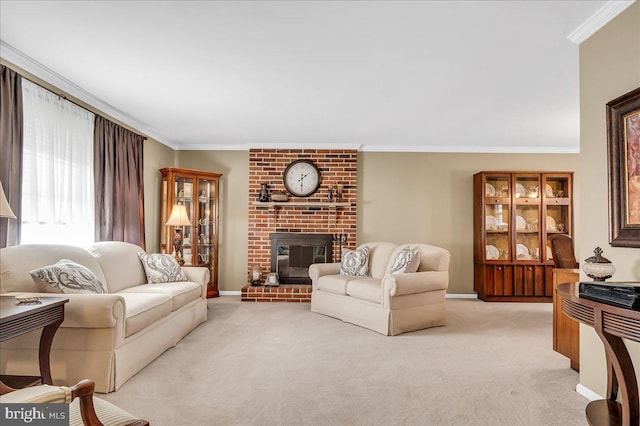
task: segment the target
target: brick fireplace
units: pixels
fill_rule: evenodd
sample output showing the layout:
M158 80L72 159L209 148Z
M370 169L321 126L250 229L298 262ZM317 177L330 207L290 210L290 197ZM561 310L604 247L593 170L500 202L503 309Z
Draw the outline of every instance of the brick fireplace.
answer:
M260 265L265 273L271 271L271 235L286 233L343 235L343 242L334 242L332 257L333 261L340 261L341 248L354 248L356 235L357 189L357 150L273 149L250 149L249 171L249 195L248 254L247 277L253 265ZM313 161L321 172L320 187L316 193L306 198L298 198L290 196L286 204L259 203L258 198L262 184L268 184L269 192L278 191L287 192L283 183L283 173L288 164L295 160L304 158ZM309 301L310 294L310 285L296 284L291 286L282 285L278 288L258 287L245 287L242 291L242 300L271 301ZM341 186L343 195L339 203L331 203L328 196L330 188ZM277 294L284 295L282 300L278 300Z

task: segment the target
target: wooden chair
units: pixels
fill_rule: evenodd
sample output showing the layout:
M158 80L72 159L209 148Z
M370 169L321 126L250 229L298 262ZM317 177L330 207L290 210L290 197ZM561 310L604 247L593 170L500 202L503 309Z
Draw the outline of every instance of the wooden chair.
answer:
M0 381L0 403L69 403L69 426L106 426L115 425L138 426L146 426L150 424L145 420L137 418L125 411L106 401L93 397L95 383L90 380L83 380L71 387L44 385L28 387L21 389L13 389Z
M555 268L564 268L573 269L578 268L578 263L575 258L572 237L562 234L557 234L549 237L554 264Z

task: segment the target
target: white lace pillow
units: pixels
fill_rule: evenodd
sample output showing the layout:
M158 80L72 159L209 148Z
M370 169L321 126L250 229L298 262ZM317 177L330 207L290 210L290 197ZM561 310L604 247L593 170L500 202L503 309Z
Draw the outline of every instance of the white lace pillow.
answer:
M30 271L30 274L36 283L42 286L50 286L58 290L63 293L108 293L106 286L100 281L92 271L84 266L67 259L62 259L54 264Z
M366 246L355 251L347 249L343 253L340 271L340 275L345 275L368 276L369 248Z
M138 256L142 263L147 277L148 283L161 283L185 281L188 280L181 267L173 255L165 254L147 254L143 252L137 252Z
M406 246L398 252L392 263L390 270L390 274L407 273L413 273L417 271L419 266L420 261L420 257L418 249L411 250L409 246Z

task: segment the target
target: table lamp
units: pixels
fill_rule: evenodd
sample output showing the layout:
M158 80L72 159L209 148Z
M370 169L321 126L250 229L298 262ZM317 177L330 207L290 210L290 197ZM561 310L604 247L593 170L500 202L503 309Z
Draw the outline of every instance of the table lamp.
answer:
M191 224L185 206L179 203L179 204L174 205L170 216L165 225L170 226L174 226L175 233L173 242L175 253L175 257L179 264L184 264L184 261L182 257L182 244L183 240L182 233L182 226L191 226Z
M0 217L11 218L15 219L16 217L11 209L4 192L1 181L0 184Z

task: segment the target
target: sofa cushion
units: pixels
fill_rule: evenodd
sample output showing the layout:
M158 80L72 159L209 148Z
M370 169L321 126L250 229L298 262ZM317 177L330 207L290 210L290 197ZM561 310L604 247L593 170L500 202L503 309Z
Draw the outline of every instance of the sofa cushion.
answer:
M137 254L142 263L147 277L148 283L164 283L186 281L188 280L176 259L172 255L166 254L147 254L143 252L138 252Z
M335 294L346 295L346 289L347 283L351 280L358 278L359 277L347 275L335 275L328 275L320 277L317 282L317 289Z
M136 293L118 292L125 300L126 311L125 328L125 338L134 334L170 314L173 302L171 296L164 294Z
M340 271L340 275L363 276L368 276L369 249L366 245L356 250L345 249L343 253Z
M406 246L396 251L393 257L390 270L390 274L407 273L415 273L418 269L420 262L420 254L417 249L413 250L408 246Z
M106 278L105 282L111 294L126 288L146 283L147 281L143 267L136 253L144 250L140 247L134 244L118 241L106 241L95 243L88 249L90 253L99 264ZM80 262L84 265L87 266L84 262Z
M381 280L374 278L361 278L352 280L347 283L346 294L354 298L375 303L382 303L382 289Z
M49 286L54 288L63 293L92 293L101 294L108 293L107 289L103 282L99 280L93 272L84 266L72 261L68 259L62 259L54 264L36 269L29 272L35 282L42 286L43 289Z
M387 242L366 243L366 245L370 248L369 261L369 277L381 279L386 275L387 275L390 268L391 256L398 246L395 244Z
M200 298L202 291L202 285L193 282L187 281L185 282L178 282L155 284L145 284L129 288L121 291L120 293L152 293L168 295L172 298L172 312L178 309L192 301Z

